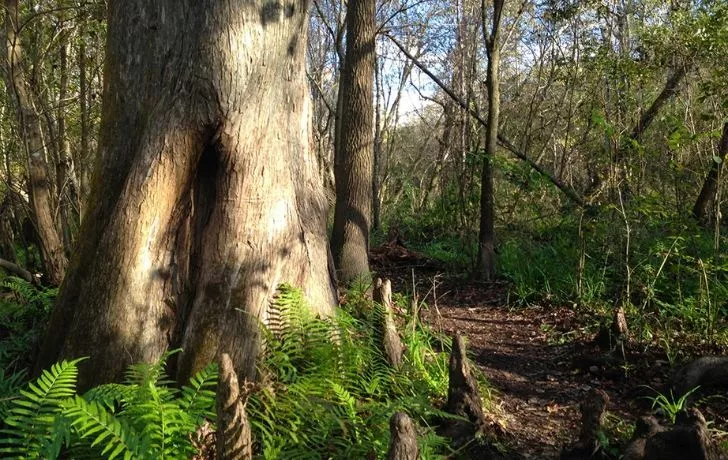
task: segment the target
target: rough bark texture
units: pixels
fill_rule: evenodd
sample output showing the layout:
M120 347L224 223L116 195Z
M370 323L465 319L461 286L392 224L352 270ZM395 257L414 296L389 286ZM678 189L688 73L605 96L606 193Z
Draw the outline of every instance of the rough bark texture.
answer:
M595 341L602 350L615 351L619 345L621 345L628 343L630 339L629 331L624 308L621 306L617 306L614 310L611 325L601 327Z
M490 35L485 38L488 61L487 66L486 84L488 91L488 116L486 129L485 152L481 177L480 213L478 258L476 268L476 274L479 279L490 282L495 276L496 271L495 248L495 236L494 223L495 219L492 163L498 142L498 134L500 103L500 85L499 76L500 54L500 28L501 16L505 0L493 0L493 20ZM483 19L483 29L485 34L486 1L482 1L481 8Z
M468 421L458 420L446 420L442 434L453 439L456 445L469 441L475 434L486 426L485 416L482 407L482 402L476 381L471 373L469 364L466 355L464 340L461 335L455 335L452 340L452 348L449 363L449 377L448 398L444 410L452 414L463 417Z
M17 0L5 0L6 18L5 22L6 42L6 82L9 92L13 94L17 106L18 118L28 165L28 186L32 204L34 223L40 239L40 248L46 273L50 282L57 285L63 280L67 262L64 252L63 242L54 222L52 189L46 160L47 148L39 115L28 87L21 62L22 49L19 34L20 26Z
M60 47L59 66L60 78L56 112L57 128L57 137L56 148L57 152L56 173L56 181L58 193L58 208L60 216L60 225L62 232L64 247L66 257L71 254L73 238L71 227L72 218L75 217L72 203L76 201L75 196L77 189L74 166L72 160L71 149L66 130L66 99L68 95L69 72L68 57L70 47L69 38L66 38ZM64 27L62 22L60 28Z
M330 314L335 304L334 287L329 275L325 221L326 205L314 155L309 149L309 95L304 73L308 3L304 0L270 3L262 0L242 3L229 0L115 0L108 2L108 32L100 153L75 259L60 293L38 364L43 367L62 357L91 356L80 372L80 387L120 378L128 363L157 360L167 348L183 347L174 373L182 381L217 357L223 345L241 379L252 379L259 348L259 322L266 323L270 302L279 283L287 282L302 288L315 313Z
M336 200L333 232L331 245L339 279L345 283L369 274L368 254L372 199L373 131L373 103L375 52L375 0L351 0L348 5L346 58L341 77L341 126L335 154Z
M387 460L417 460L420 458L415 425L408 415L402 412L397 412L390 418L390 427L391 439Z
M606 414L606 410L609 399L605 392L594 388L587 397L587 399L580 405L581 417L581 430L579 438L575 444L565 449L561 455L561 459L603 458L604 454L601 450L601 443L599 437L599 433L602 429Z
M79 87L80 131L80 143L79 147L75 152L75 163L78 169L78 183L79 187L77 193L79 200L78 204L80 217L83 218L85 212L89 190L89 185L88 168L86 164L90 155L89 90L89 86L87 72L87 61L85 40L79 40L78 57Z
M247 392L241 393L239 383L230 357L227 353L223 353L219 361L219 370L216 400L217 424L216 449L216 458L220 460L243 460L252 459L252 446L251 427L245 409L248 396Z
M705 419L699 411L693 408L679 414L675 425L670 427L662 426L652 417L645 417L638 421L633 438L623 452L623 459L628 460L718 460L726 457L718 453L710 437Z
M403 350L403 346L394 321L392 307L392 292L391 283L389 279L382 281L379 277L375 283L373 297L374 301L378 302L382 307L384 311L383 324L382 343L388 363L395 368L399 368L402 362Z
M724 163L728 156L728 123L724 123L723 129L721 137L719 141L717 155L720 161L711 160L711 166L692 211L694 217L700 224L706 227L711 223L711 218L718 215L718 209L714 209L717 195L719 190L720 179L724 168Z

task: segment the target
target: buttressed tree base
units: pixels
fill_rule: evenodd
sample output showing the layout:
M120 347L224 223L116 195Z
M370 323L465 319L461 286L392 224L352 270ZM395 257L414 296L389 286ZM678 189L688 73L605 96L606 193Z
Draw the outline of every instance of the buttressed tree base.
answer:
M240 377L252 377L259 346L259 322L266 322L271 300L279 283L288 282L302 288L316 313L330 313L336 301L327 260L326 205L314 155L309 149L310 102L304 67L307 36L307 1L291 0L279 3L223 0L111 0L108 6L108 35L100 153L90 200L75 258L64 281L39 360L39 368L65 357L91 356L81 371L81 387L118 379L128 364L140 361L154 362L169 348L182 347L175 373L182 381L224 352L229 354Z

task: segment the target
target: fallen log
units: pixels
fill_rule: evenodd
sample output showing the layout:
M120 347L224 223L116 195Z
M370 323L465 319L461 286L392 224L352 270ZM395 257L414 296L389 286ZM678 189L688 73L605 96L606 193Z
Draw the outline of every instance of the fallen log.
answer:
M0 267L17 276L31 283L38 285L40 280L27 270L16 264L7 260L0 258Z
M671 427L661 426L654 417L643 417L638 423L633 438L623 452L623 459L628 460L681 460L685 459L698 460L720 460L726 458L719 454L710 437L705 419L697 409L692 408L679 413L675 425Z
M688 363L674 373L672 380L672 386L675 390L675 394L680 396L690 391L699 386L702 389L711 388L728 387L728 357L718 357L710 356L696 359Z

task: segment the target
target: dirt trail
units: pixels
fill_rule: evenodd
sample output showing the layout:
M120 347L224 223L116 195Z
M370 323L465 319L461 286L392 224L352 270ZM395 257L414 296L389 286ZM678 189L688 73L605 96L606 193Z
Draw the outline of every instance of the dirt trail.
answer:
M595 331L587 332L584 328L585 321L575 309L563 306L509 308L508 285L504 282L474 283L459 279L447 279L442 274L445 270L436 262L414 251L409 250L395 240L372 250L372 267L381 277L392 279L394 292L412 293L414 284L420 300L429 305L422 315L435 329L450 335L458 333L466 337L469 354L483 372L496 393L494 400L501 406L496 412L498 425L503 426L506 458L541 459L558 458L563 446L575 441L581 428L579 406L593 387L602 390L609 396L607 423L605 427L611 436L630 437L630 424L652 410L649 396L655 396L655 389L665 393L670 367L663 353L647 347L633 347L616 356L607 354L594 343ZM713 420L715 433L728 432L728 397L718 402L707 402L697 405L708 420ZM613 451L619 446L606 444L605 449ZM705 354L706 350L695 350L694 356Z
M485 306L467 307L442 306L440 310L442 331L449 334L457 332L468 337L468 346L473 358L497 392L497 398L502 405L506 430L513 444L510 448L525 458L557 458L562 446L573 438L578 431L579 403L594 383L585 383L583 378L575 374L571 366L570 357L573 347L548 345L547 336L542 333L538 316L532 315L535 311L511 312L503 308Z
M443 283L435 290L440 292L435 303L431 290L433 275L418 278L418 291L428 305L424 318L437 329L449 335L456 333L466 336L470 355L479 366L495 390L506 435L508 458L541 459L558 458L562 446L574 440L579 433L579 404L593 387L605 390L610 396L609 412L628 420L634 420L632 415L643 412L647 403L637 395L636 385L647 383L657 387L663 383L659 370L625 381L623 370L607 368L590 362L590 356L598 356L589 342L577 340L561 344L552 343L559 336L554 331L570 329L572 320L576 325L576 314L569 309L541 308L534 307L514 309L506 307L506 286L502 284ZM390 273L399 292L411 292L412 281L399 272L399 280L394 273Z

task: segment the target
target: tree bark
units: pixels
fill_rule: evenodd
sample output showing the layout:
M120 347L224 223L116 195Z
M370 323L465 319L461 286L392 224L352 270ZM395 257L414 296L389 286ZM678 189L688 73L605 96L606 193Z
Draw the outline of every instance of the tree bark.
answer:
M65 252L67 256L71 254L73 238L71 226L71 221L74 216L72 204L76 201L75 196L77 189L70 145L67 135L65 109L68 90L69 71L68 64L68 57L70 46L69 37L65 37L60 47L59 68L60 76L57 109L57 150L56 181L58 193L58 204L60 216L60 227L62 231Z
M182 382L224 351L229 353L238 377L252 381L260 345L260 323L266 323L271 300L279 284L286 282L301 287L316 314L330 314L335 304L334 286L329 275L325 221L326 205L315 156L309 146L310 98L305 76L305 46L307 38L307 2L270 3L260 0L243 3L227 0L111 0L108 5L108 30L100 148L88 209L81 228L77 255L61 290L36 369L62 358L90 355L78 378L81 387L119 379L130 362L156 362L166 349L180 347L184 350L170 372Z
M393 368L399 368L402 363L404 348L397 330L393 315L392 302L392 295L391 280L378 278L377 279L374 286L373 299L381 305L383 310L382 327L382 343L387 361Z
M80 42L78 52L79 92L78 97L79 101L80 119L80 145L74 160L77 167L78 187L77 195L79 200L78 204L80 219L84 216L89 188L88 168L87 163L90 156L89 140L90 136L89 119L89 89L87 71L87 65L86 46L83 36Z
M21 61L22 49L19 34L20 26L17 0L5 0L6 18L5 22L6 42L6 82L9 92L13 94L17 105L19 123L23 146L27 157L29 194L31 198L35 226L40 237L40 248L46 272L49 280L52 284L59 285L63 279L67 264L63 244L54 220L52 187L49 177L48 165L46 161L47 149L40 119L26 81Z
M498 142L498 135L500 104L500 85L499 76L500 54L500 26L504 0L493 0L493 17L490 35L485 37L487 58L488 56L486 83L488 91L488 117L486 131L485 151L481 176L480 216L478 257L476 265L476 275L480 280L489 281L495 277L496 270L495 251L495 237L494 222L495 218L492 162L495 155ZM486 33L485 21L486 1L482 0L481 6L483 34Z
M449 360L449 375L448 398L444 407L445 411L463 418L464 419L446 419L443 428L444 435L455 440L456 444L460 444L465 440L469 440L486 426L486 422L476 378L471 374L470 365L467 359L464 338L457 333L452 339L452 348Z
M402 412L396 412L390 419L390 430L391 438L389 450L387 456L387 460L416 460L420 458L420 454L417 439L417 432L414 423L406 413Z
M0 268L4 269L13 274L31 283L36 284L38 280L28 271L16 264L10 261L0 258Z
M373 124L373 97L375 54L375 0L351 0L348 5L346 58L341 78L341 127L335 155L336 201L333 232L331 245L339 279L345 283L369 274L368 252L372 202Z
M249 394L246 390L242 391L230 357L227 353L223 353L219 360L219 373L216 400L217 425L216 448L216 458L220 460L247 460L252 459L252 445L251 426L247 416L245 408Z
M711 218L711 212L715 206L715 201L719 187L721 174L724 167L723 164L726 160L728 156L728 123L724 123L722 134L718 146L717 156L720 161L711 160L711 166L692 211L694 218L702 225L706 227L710 224ZM717 209L714 215L717 215Z

